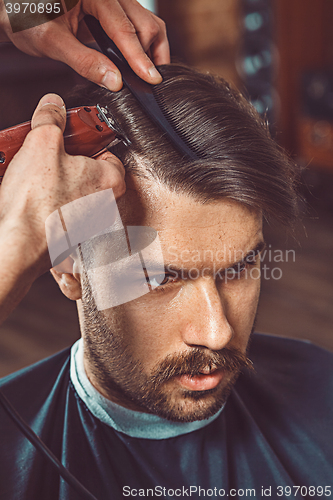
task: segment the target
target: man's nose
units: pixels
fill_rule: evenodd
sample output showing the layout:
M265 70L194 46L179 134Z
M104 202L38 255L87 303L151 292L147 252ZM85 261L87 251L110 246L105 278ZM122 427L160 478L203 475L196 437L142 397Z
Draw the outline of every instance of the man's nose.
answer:
M228 301L217 291L214 280L200 279L193 283L190 300L191 304L190 309L190 313L182 330L183 340L187 345L194 347L204 347L213 350L219 350L224 348L230 341L234 335L233 329L228 320Z

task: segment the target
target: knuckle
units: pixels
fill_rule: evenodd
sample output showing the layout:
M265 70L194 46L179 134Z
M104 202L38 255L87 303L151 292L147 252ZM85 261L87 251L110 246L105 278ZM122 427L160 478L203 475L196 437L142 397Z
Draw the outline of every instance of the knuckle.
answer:
M126 189L126 185L125 182L124 177L121 171L117 168L118 169L113 169L107 174L105 179L105 183L107 186L112 188L114 192L117 197L121 196L125 193Z
M163 33L164 34L168 33L167 32L167 30L166 23L162 20L160 18L159 22L160 20L160 29Z
M97 60L96 58L91 56L92 55L81 55L77 57L76 64L79 69L80 67L80 74L84 77L89 79L89 77L94 71L98 66Z
M159 33L159 30L151 29L150 30L146 30L146 35L148 39L149 39L151 43L156 39Z
M122 196L126 191L126 184L124 179L122 177L119 183L117 191L118 196Z
M49 123L47 124L42 124L38 126L29 133L28 136L31 142L37 141L39 148L44 144L53 147L60 147L63 142L63 136L62 131L58 125Z
M166 23L164 20L153 14L152 13L152 18L153 18L155 22L158 27L159 31L162 31L166 33L167 30Z
M112 169L109 174L108 176L109 182L116 186L120 185L123 181L123 177L119 169L118 168L116 169Z
M150 22L145 24L140 31L141 33L145 35L145 37L151 41L152 41L158 36L160 32L160 28L157 22L153 19L151 19Z
M124 34L132 35L136 35L136 29L132 22L127 18L125 18L121 20L118 28L118 31Z
M102 189L112 189L117 198L126 192L126 187L124 177L124 168L121 162L118 158L112 158L112 162L110 166L110 160L94 160L84 157L76 157L77 165L81 173L79 177L85 187L89 186L89 191L91 192L98 191Z
M158 22L154 19L152 23L151 22L151 27L150 29L152 34L156 35L161 31L161 27Z

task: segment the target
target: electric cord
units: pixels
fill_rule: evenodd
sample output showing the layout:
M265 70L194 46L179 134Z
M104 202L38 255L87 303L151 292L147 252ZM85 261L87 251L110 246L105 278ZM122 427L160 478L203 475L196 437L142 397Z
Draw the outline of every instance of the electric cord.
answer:
M35 448L49 461L59 474L76 492L80 494L82 499L89 500L97 500L95 496L90 493L62 464L58 459L29 426L22 418L12 405L5 395L0 390L0 402L7 413L20 430Z

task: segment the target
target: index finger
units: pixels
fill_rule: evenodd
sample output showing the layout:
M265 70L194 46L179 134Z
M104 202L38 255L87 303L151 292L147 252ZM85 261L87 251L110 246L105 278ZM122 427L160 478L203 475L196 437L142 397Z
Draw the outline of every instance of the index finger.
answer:
M167 36L166 27L164 23L163 23L159 32L156 38L152 43L150 47L151 55L155 65L159 65L170 64L170 48ZM157 23L161 21L155 16L153 17L157 19ZM140 33L139 36L140 38Z
M66 110L65 105L62 99L59 95L55 94L45 94L39 102L34 112L31 122L31 128L35 129L43 125L55 125L60 128L61 131L64 132L66 123Z
M125 12L119 3L112 4L112 10L108 8L108 4L98 4L97 12L93 14L100 22L104 30L107 34L115 43L129 64L138 76L149 83L153 84L157 84L162 81L162 77L155 67L153 63L146 54L141 44L136 31L137 26L132 23L131 18L134 13ZM132 3L132 9L136 8L136 4ZM154 20L155 28L156 24Z
M144 9L139 5L137 10L130 12L131 11L126 12L129 18L135 27L137 36L145 52L150 52L151 59L155 65L170 64L170 51L165 22L151 12Z

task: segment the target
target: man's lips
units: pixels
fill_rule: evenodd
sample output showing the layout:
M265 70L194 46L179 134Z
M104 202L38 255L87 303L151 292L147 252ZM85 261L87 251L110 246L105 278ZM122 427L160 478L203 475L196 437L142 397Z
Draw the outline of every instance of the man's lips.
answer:
M226 372L222 369L217 369L208 374L204 373L197 375L192 376L190 375L184 375L176 376L175 379L182 387L194 391L201 391L213 389L220 383Z

